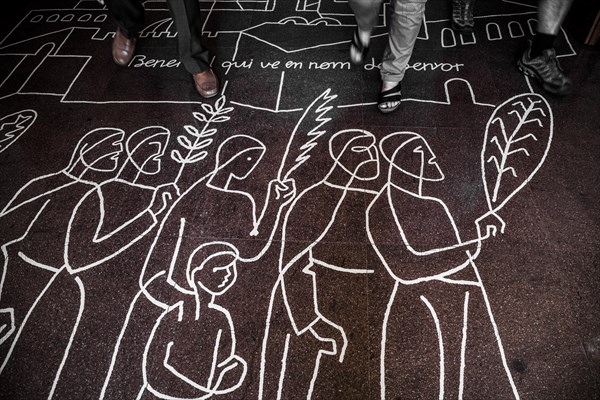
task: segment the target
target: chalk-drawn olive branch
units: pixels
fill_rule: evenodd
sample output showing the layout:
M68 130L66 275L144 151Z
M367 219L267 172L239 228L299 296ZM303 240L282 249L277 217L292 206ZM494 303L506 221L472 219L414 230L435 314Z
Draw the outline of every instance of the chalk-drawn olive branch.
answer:
M195 119L204 124L201 130L192 125L185 125L184 128L187 135L181 135L177 136L177 140L180 146L186 150L184 156L180 150L176 149L171 152L171 158L181 165L175 181L176 184L181 176L186 165L195 163L204 159L208 154L207 149L214 141L213 137L217 132L217 128L211 128L210 125L214 123L220 123L228 121L231 117L224 115L233 111L233 107L225 107L226 98L223 96L216 101L214 107L206 103L200 104L204 112L194 112L193 115Z
M544 110L536 105L542 101L528 98L529 103L527 106L521 101L510 104L513 106L521 106L522 112L517 109L510 111L507 115L516 115L518 122L516 126L512 132L507 132L505 123L499 116L492 121L492 124L499 124L501 135L496 135L489 141L496 145L500 154L500 159L495 155L490 156L486 162L493 163L498 173L494 187L492 202L496 203L502 179L505 173L511 173L516 179L517 173L514 167L509 166L508 162L510 156L519 153L524 153L527 158L531 155L525 147L513 147L518 143L530 139L538 142L538 138L534 134L527 132L525 125L535 123L540 127L544 126L541 120L535 117L534 113L539 113L544 117L546 117Z

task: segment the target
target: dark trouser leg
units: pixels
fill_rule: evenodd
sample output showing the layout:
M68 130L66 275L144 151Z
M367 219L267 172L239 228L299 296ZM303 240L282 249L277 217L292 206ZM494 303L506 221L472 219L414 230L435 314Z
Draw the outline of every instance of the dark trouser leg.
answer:
M203 47L201 42L202 30L202 21L199 4L197 0L168 0L169 9L177 30L178 47L179 59L184 65L187 71L194 75L210 68L208 51Z
M129 38L137 37L139 33L144 27L144 8L140 0L104 0L110 12L113 16L122 32Z

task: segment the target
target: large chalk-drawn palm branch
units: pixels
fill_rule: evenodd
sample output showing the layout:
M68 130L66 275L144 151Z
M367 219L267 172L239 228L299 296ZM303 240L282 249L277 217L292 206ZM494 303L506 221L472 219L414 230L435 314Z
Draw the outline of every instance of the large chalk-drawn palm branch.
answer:
M542 165L550 148L553 132L553 118L551 110L546 100L538 94L522 94L509 99L496 108L487 124L481 157L482 175L487 203L490 211L495 212L499 210L518 192L529 182Z
M332 119L325 116L334 106L328 104L335 99L338 95L331 95L328 88L309 105L296 125L288 141L277 175L279 181L284 181L290 178L293 172L295 171L311 157L310 153L313 148L318 145L318 141L326 132L322 127Z

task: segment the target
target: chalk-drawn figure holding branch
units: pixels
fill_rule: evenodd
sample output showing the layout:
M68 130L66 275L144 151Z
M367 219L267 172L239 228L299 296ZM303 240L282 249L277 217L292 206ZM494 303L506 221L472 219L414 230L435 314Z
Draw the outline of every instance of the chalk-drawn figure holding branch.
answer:
M338 252L333 246L347 233L346 218L357 207L361 208L366 204L365 196L371 199L376 193L361 188L361 182L374 180L379 174L379 161L374 137L371 133L360 130L344 130L333 135L329 143L329 152L334 164L321 181L303 191L294 201L284 219L282 245L279 263L280 274L271 294L261 358L261 373L259 399L286 398L311 398L323 356L336 357L341 364L344 360L348 342L344 328L336 322L336 315L322 311L317 290L318 285L332 285L325 277L329 273L346 275L371 273L362 263L352 261L363 260L360 247L354 246L354 251L347 246ZM345 252L346 263L340 266L338 254Z
M551 110L543 98L531 93L509 99L495 110L488 123L481 155L482 174L489 211L475 221L479 237L471 240L462 240L448 207L440 199L427 196L426 184L444 179L434 154L425 139L416 133L404 132L389 135L380 142L381 153L389 163L388 182L369 206L367 212L367 227L372 244L383 264L396 282L388 304L382 330L381 377L381 399L400 394L409 398L418 398L436 384L439 388L439 398L462 398L465 390L464 381L468 351L469 319L477 303L485 306L498 349L498 358L489 362L504 370L505 376L497 378L510 386L510 397L519 398L504 352L498 329L495 323L489 300L478 269L474 261L480 253L484 240L504 231L506 224L498 213L513 196L530 181L544 161L551 142L553 127ZM395 364L384 362L388 352L393 352L394 358L404 360L405 365L417 366L421 373L418 379L401 378L401 372L393 370ZM422 335L421 329L431 329L430 340L417 343L410 338ZM409 332L409 327L414 327L419 332ZM439 354L430 354L436 346ZM437 359L437 366L431 364L431 359Z

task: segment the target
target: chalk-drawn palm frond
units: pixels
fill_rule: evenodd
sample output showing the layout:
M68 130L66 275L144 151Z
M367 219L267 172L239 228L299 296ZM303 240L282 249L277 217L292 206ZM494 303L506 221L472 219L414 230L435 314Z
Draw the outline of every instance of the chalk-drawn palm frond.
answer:
M174 183L178 182L186 165L195 163L204 159L208 154L207 149L214 141L213 137L217 132L217 128L211 128L210 124L227 122L230 118L227 114L234 110L232 107L225 107L226 100L225 96L221 96L216 102L214 106L204 103L201 105L203 112L194 112L192 116L204 126L200 129L192 125L184 125L185 134L177 136L177 142L182 149L176 149L171 152L171 158L181 165Z
M327 89L309 105L296 125L289 139L278 173L279 180L285 180L290 178L291 174L303 164L311 157L310 152L318 143L318 139L324 135L326 131L321 129L331 118L325 116L334 107L328 104L338 97L330 94L330 89Z
M544 161L550 146L553 132L553 118L551 110L546 100L541 95L528 93L516 96L506 101L496 108L489 120L487 125L481 157L483 181L487 200L490 210L499 210L513 196L530 181Z
M18 139L33 123L37 117L37 113L33 110L24 110L8 115L0 119L0 152L2 152Z

